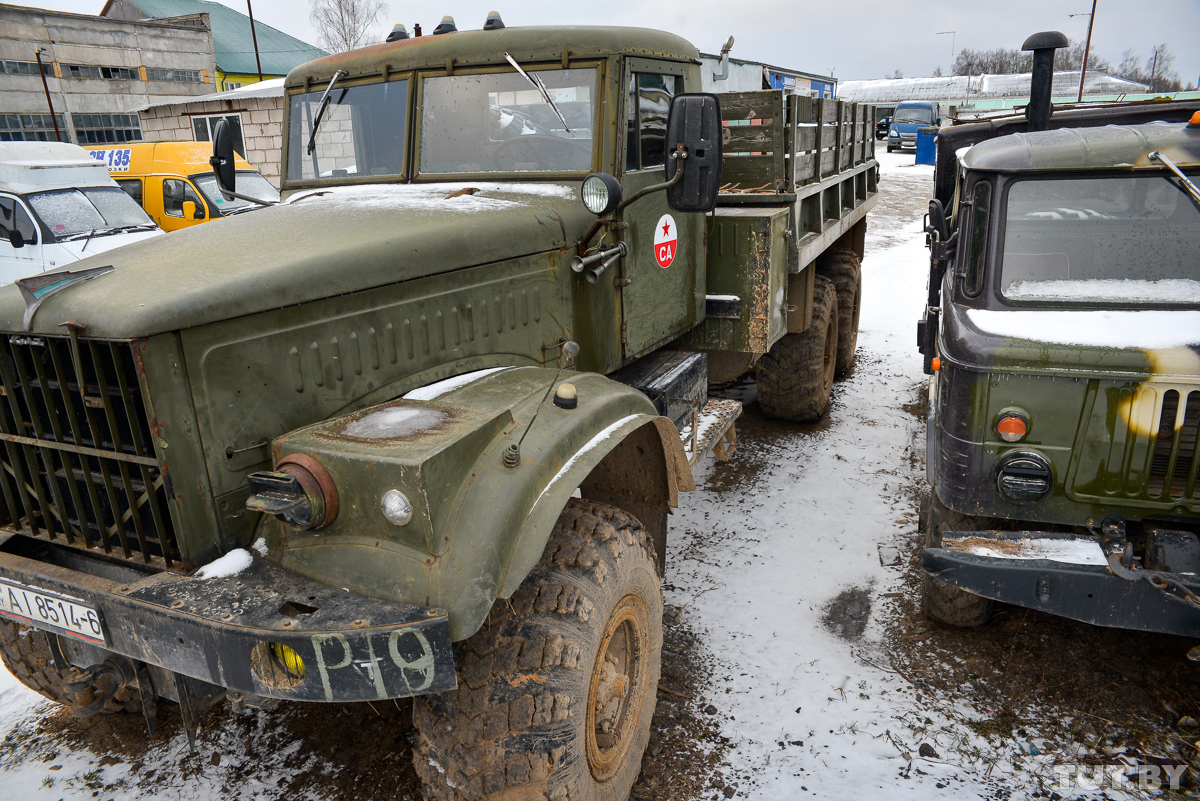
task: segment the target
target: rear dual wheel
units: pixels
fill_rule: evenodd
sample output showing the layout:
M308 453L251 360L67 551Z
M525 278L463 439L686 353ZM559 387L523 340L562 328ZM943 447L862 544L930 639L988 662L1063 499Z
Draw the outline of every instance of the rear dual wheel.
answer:
M837 364L838 335L837 292L833 282L821 275L816 275L812 304L812 319L808 329L801 333L786 333L757 364L756 382L759 405L767 415L777 419L793 422L812 422L818 420L828 408Z

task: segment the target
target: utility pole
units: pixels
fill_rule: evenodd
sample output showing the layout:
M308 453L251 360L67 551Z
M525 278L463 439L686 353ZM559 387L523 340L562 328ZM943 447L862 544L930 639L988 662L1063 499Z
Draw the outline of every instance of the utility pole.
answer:
M1089 20L1088 29L1085 46L1085 50L1081 67L1081 75L1077 99L1077 102L1082 102L1082 96L1084 87L1084 83L1090 51L1090 43L1092 36L1097 0L1093 0L1092 9L1089 15Z
M56 141L62 142L62 137L52 103L45 74L45 69L42 63L41 56L44 51L44 48L39 48L35 55L38 65L47 103L56 134Z
M1156 84L1157 62L1159 58L1159 49L1156 45L1154 49L1150 87L1152 93L1157 92Z
M255 52L259 81L263 82L263 77L259 52L258 48L254 21L251 3L251 0L247 0L247 4L249 15L253 44Z
M950 31L935 32L935 35L944 35L948 34L952 36L952 44L949 69L952 76L955 68L953 66L954 62L954 58L956 35L956 31Z

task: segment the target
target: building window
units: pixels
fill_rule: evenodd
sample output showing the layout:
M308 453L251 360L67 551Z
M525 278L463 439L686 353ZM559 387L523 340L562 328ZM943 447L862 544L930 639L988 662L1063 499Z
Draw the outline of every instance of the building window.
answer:
M229 91L241 88L244 84L240 82L225 81L224 83L225 91Z
M114 67L88 65L62 64L61 69L63 78L88 79L123 80L141 80L140 73L137 68Z
M192 119L195 142L212 142L212 132L219 120L224 119L228 121L230 126L230 132L234 150L243 158L247 156L242 133L241 116L239 112L234 114L205 116L194 116Z
M54 122L49 114L6 114L0 113L0 141L56 141ZM62 114L55 114L64 141L69 141L68 131Z
M72 117L78 145L142 141L138 116L134 114L79 114L73 113Z
M5 60L0 62L0 73L9 74L38 75L38 65L36 61L25 61ZM53 73L49 63L44 63L42 67L42 74L52 77Z
M196 83L202 83L200 71L194 70L151 68L146 68L147 80L152 81L166 81Z

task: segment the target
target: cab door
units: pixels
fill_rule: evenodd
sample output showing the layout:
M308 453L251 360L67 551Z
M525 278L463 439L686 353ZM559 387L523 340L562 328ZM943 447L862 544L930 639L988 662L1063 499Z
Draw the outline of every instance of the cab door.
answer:
M619 287L622 307L622 359L625 364L665 344L698 323L703 312L703 214L671 212L665 191L656 191L628 206L620 215L628 227L621 233L629 252L611 276L605 275L602 280L625 284ZM629 197L641 189L664 181L667 154L666 125L672 97L686 90L687 65L648 59L628 58L623 78L624 94L623 176L622 187L624 197Z
M43 248L42 238L38 229L31 216L18 197L0 193L0 259L0 284L11 283L17 279L33 275L44 271ZM10 241L10 233L14 230L21 234L23 245L15 248Z
M204 222L208 219L207 208L194 186L187 179L172 177L162 178L160 197L162 205L162 220L155 220L165 231L174 231ZM189 201L195 204L195 213L189 217L184 214L183 203Z

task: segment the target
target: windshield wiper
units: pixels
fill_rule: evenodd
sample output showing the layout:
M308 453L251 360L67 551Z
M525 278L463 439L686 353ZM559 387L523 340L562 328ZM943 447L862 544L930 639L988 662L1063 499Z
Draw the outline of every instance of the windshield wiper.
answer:
M344 74L341 70L337 70L333 75L326 89L321 98L318 111L313 121L311 132L307 147L307 154L311 156L315 147L315 138L317 134L321 120L329 102L331 92L338 81Z
M1153 161L1156 160L1164 165L1180 179L1181 184L1178 188L1188 196L1196 207L1200 210L1200 190L1178 167L1174 162L1160 151L1154 151L1149 154L1148 158Z
M518 73L528 81L534 88L538 90L544 100L552 109L562 123L566 132L572 133L563 115L551 97L547 88L537 75L526 73L509 53L505 52L504 55L507 61L516 69Z
M82 253L86 248L90 242L90 240L96 233L97 229L93 228L89 233L82 247L80 252Z

